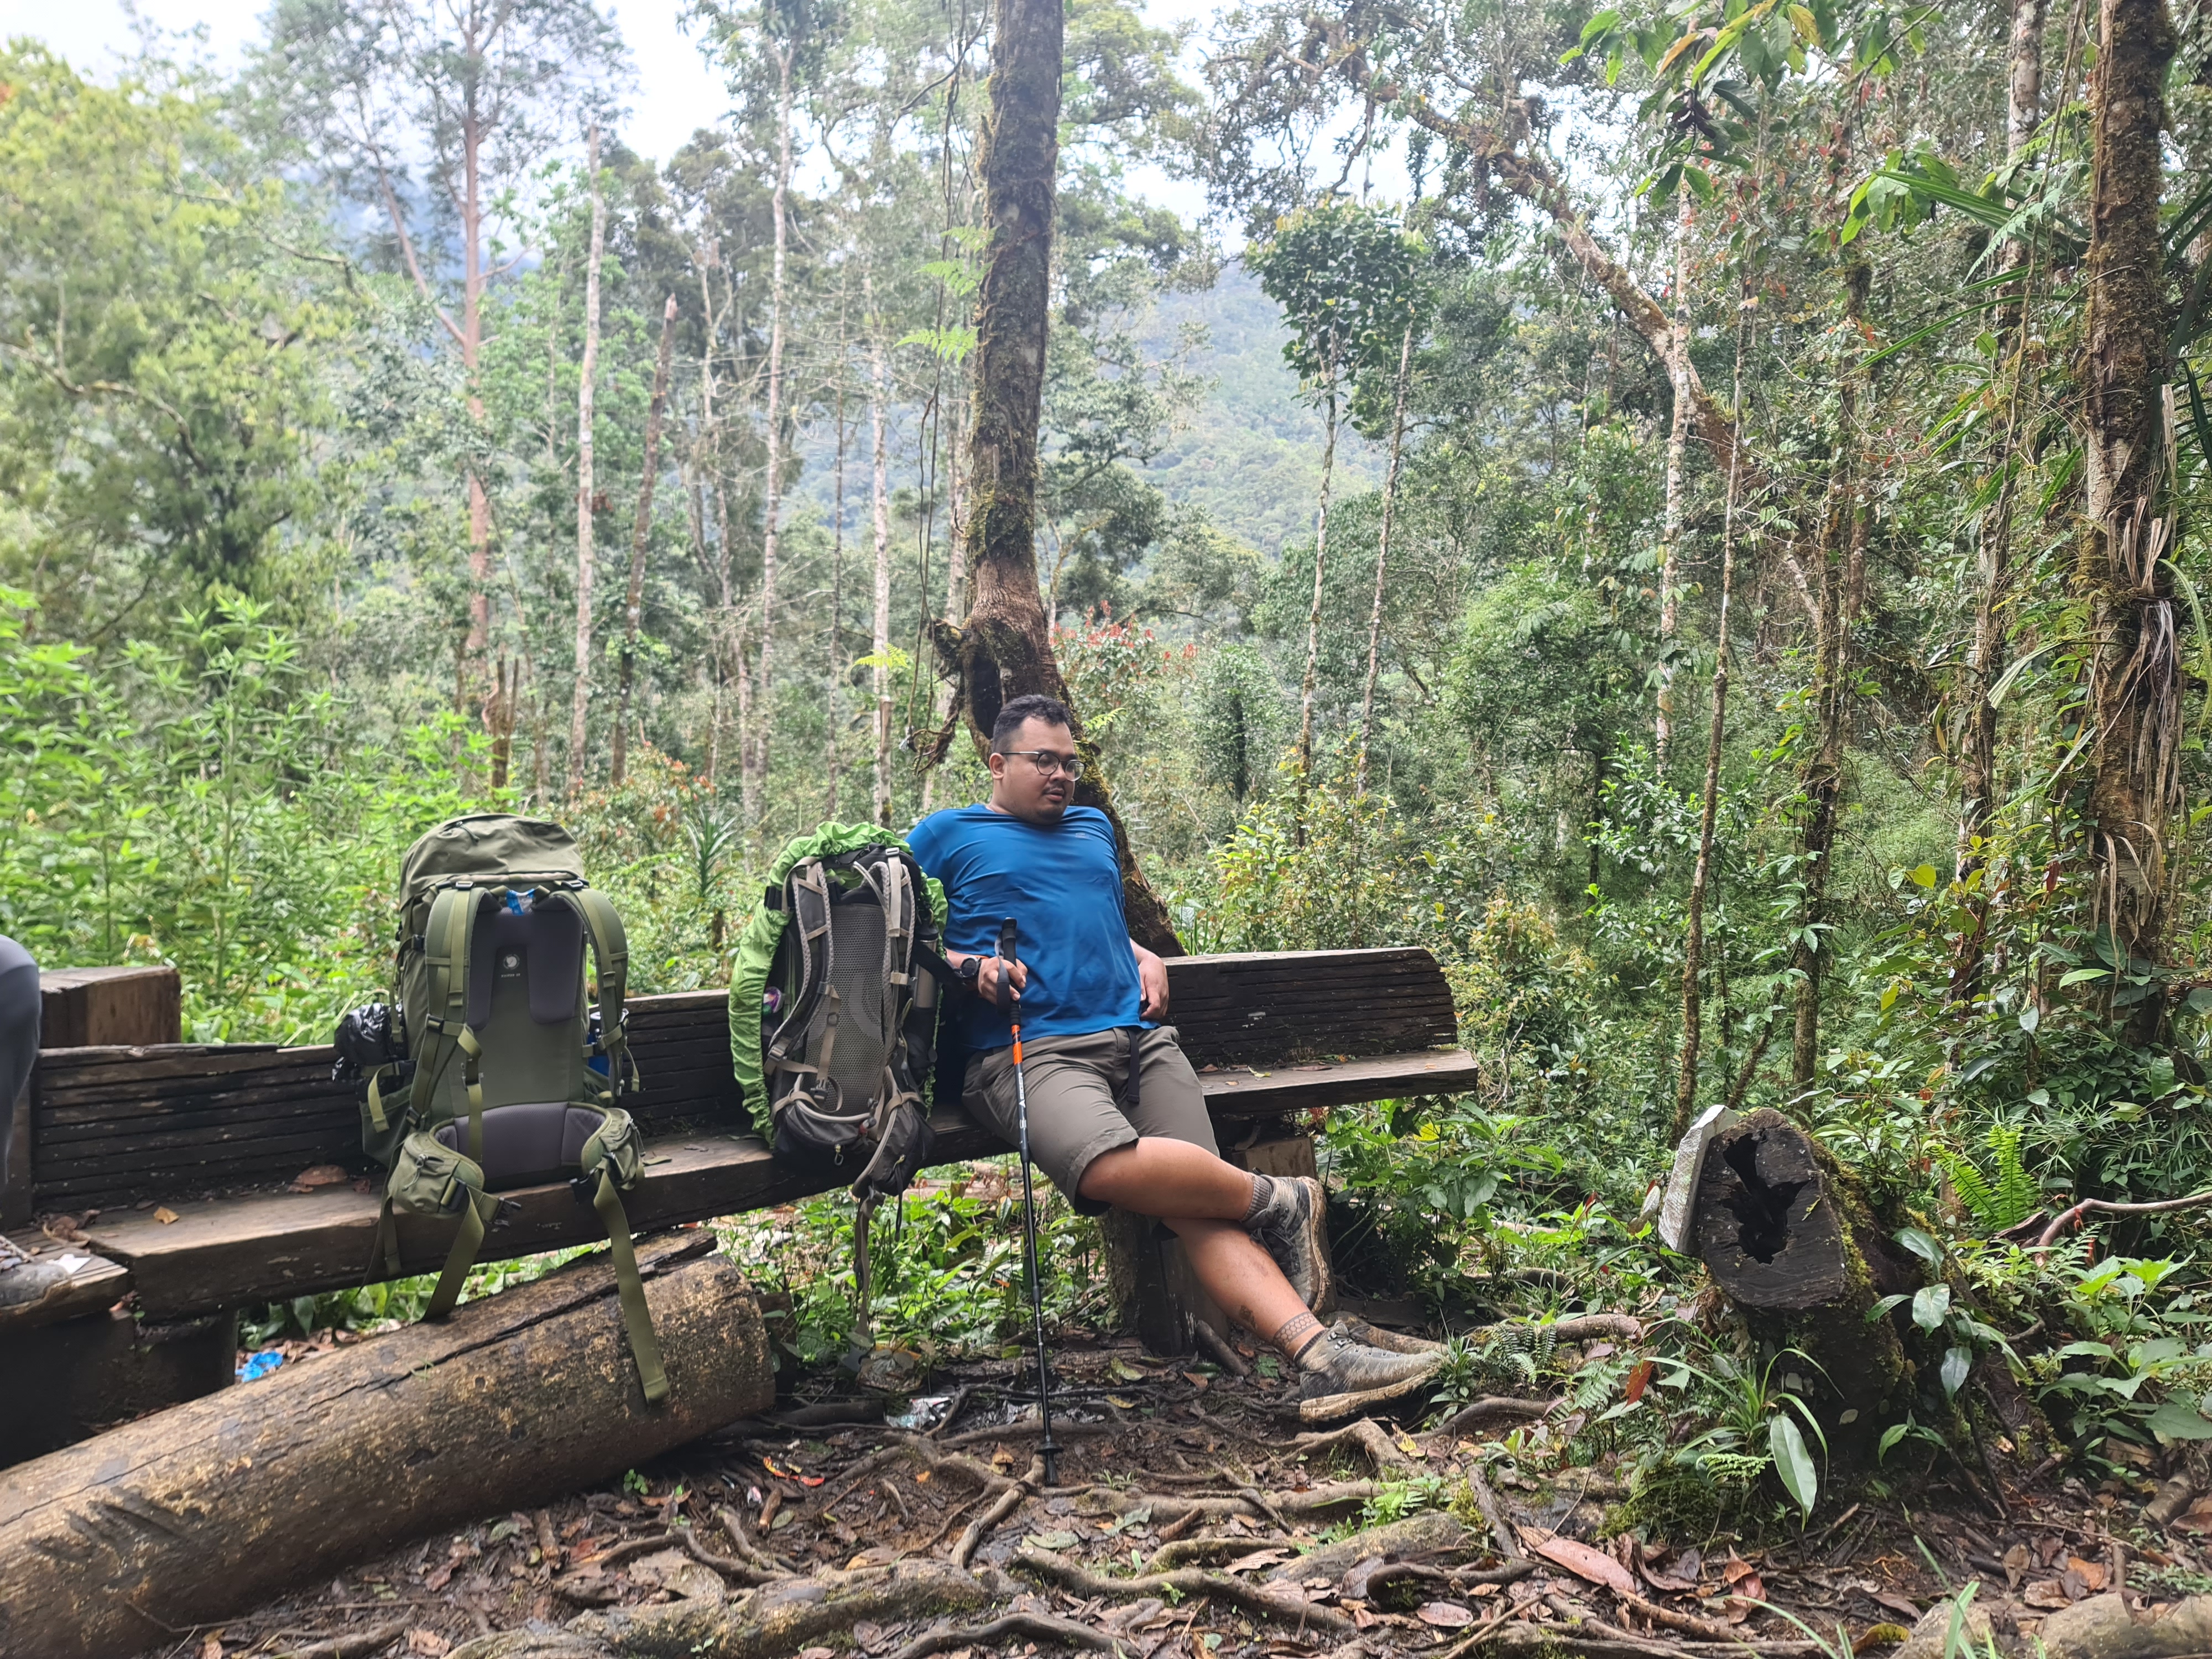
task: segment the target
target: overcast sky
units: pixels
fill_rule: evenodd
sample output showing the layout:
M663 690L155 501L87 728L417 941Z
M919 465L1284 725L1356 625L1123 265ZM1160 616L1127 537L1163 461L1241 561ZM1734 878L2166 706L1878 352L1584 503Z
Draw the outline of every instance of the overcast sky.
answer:
M722 86L678 22L678 0L614 0L612 15L634 57L638 77L623 137L639 152L665 161L699 127L715 125L726 106ZM41 40L83 72L105 79L122 59L133 55L136 41L126 0L0 0L0 36L27 35ZM236 68L247 45L257 37L269 0L136 0L140 18L168 33L204 27L207 53L220 68ZM1147 20L1162 26L1188 18L1202 22L1218 9L1213 0L1150 0L1144 9ZM1152 176L1139 182L1146 193L1188 214L1201 209L1203 201L1195 188Z

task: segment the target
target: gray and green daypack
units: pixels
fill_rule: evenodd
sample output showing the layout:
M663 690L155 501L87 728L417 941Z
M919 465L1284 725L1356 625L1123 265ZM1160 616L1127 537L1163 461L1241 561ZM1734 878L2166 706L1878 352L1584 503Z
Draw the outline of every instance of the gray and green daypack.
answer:
M763 902L739 939L730 1001L732 1066L757 1129L779 1158L837 1169L847 1176L858 1200L855 1233L861 1344L867 1324L867 1223L878 1201L903 1191L930 1158L935 1143L921 1086L933 1071L945 901L941 885L922 873L903 841L885 829L832 823L787 843L771 868Z
M364 1149L391 1171L377 1234L389 1274L400 1272L394 1212L454 1217L457 1232L425 1316L441 1317L453 1307L504 1191L567 1179L596 1210L611 1238L624 1325L648 1402L665 1400L669 1389L645 1301L620 1193L635 1185L642 1169L640 1133L616 1098L638 1081L625 1032L626 939L615 908L586 881L573 836L554 822L482 812L446 821L420 837L403 859L397 998L382 1050L361 1064ZM340 1030L341 1065L358 1044L360 1010ZM587 1005L584 957L587 943L598 967L597 1009Z

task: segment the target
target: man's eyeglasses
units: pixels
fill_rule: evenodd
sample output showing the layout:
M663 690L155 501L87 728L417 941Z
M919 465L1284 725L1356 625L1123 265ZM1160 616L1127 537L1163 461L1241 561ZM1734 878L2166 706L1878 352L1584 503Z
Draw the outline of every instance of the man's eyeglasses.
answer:
M1002 751L1012 757L1017 756L1029 759L1040 775L1048 776L1062 772L1072 781L1079 781L1084 776L1085 764L1079 757L1042 750Z

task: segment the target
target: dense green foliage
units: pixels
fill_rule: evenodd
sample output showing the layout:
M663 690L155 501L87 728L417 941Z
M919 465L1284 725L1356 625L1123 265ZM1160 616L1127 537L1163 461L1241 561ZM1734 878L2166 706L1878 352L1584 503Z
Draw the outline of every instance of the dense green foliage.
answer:
M1686 1071L1688 1103L1774 1105L1814 1128L1949 1275L1920 1328L1972 1359L2008 1313L2040 1310L2100 1354L2016 1368L2086 1437L2212 1382L2194 1353L2185 1217L2128 1224L2136 1255L2036 1255L1988 1237L2075 1196L2163 1197L2211 1182L2212 885L2200 848L2212 638L2197 505L2212 478L2202 386L2212 155L2205 149L2207 43L2200 19L2166 78L2161 550L2133 602L2157 610L2168 639L2156 926L2124 934L2094 781L2122 768L2097 722L2111 599L2085 517L2093 17L2053 9L2026 148L2008 149L2003 9L1487 3L1412 21L1363 1L1225 16L1209 41L1203 94L1180 67L1186 40L1101 0L1070 10L1039 563L1062 666L1135 844L1193 950L1414 944L1447 967L1485 1085L1332 1116L1327 1142L1361 1261L1376 1280L1440 1301L1516 1265L1674 1309L1640 1218ZM973 797L973 756L917 770L946 705L923 628L955 592L984 46L967 13L873 0L833 9L700 7L702 42L728 73L732 111L674 156L623 146L611 28L582 0L522 9L576 47L574 76L517 80L488 104L495 198L471 244L456 192L455 108L395 93L414 39L348 47L343 19L368 8L278 8L276 36L238 84L150 60L111 86L80 77L33 42L0 52L0 926L50 962L174 961L198 1037L305 1041L387 973L389 890L412 836L467 805L526 803L564 816L630 919L641 991L718 983L728 946L782 836L869 799L882 735L892 817ZM1701 1503L1723 1507L1805 1455L1779 1358L1684 1346L1656 1385L1706 1397L1708 1436L1650 1458L1698 1466ZM995 1199L934 1197L885 1264L893 1328L917 1342L1007 1334ZM595 424L596 632L576 660L578 400L593 195L607 214ZM609 773L633 526L663 302L673 296L675 374L652 512L638 526L630 769ZM1305 663L1321 446L1343 415L1319 587L1310 776L1286 763ZM1140 163L1202 179L1216 219L1194 225L1128 185ZM779 313L780 520L766 523L769 342ZM834 1274L799 1285L801 1345L834 1347ZM1625 1421L1624 1372L1579 1372L1591 1431ZM838 1259L834 1202L805 1212L795 1259ZM1385 514L1400 350L1412 328L1402 463ZM1995 709L1986 800L1968 785L1982 710ZM1373 648L1378 714L1362 788L1358 729ZM1450 1387L1543 1355L1468 1353ZM772 264L779 150L800 152ZM1902 1428L1939 1434L1951 1379ZM578 122L613 123L588 179ZM1089 1311L1085 1273L1071 1271L1060 1313ZM735 787L740 753L763 757L762 787Z

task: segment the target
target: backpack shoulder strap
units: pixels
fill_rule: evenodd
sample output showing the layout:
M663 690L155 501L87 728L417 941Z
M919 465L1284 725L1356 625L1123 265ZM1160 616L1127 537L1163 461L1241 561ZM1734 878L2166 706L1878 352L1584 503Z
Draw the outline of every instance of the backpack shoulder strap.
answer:
M437 892L425 927L424 951L430 979L429 1006L425 1012L426 1050L418 1061L418 1077L428 1079L417 1086L412 1098L422 1103L425 1113L431 1109L444 1073L456 1053L463 1055L467 1106L471 1121L469 1155L480 1161L482 1127L481 1044L467 1023L471 948L477 907L490 889L478 887L465 878Z
M624 1023L628 963L626 933L617 912L602 892L581 883L568 890L586 924L597 964L600 1024L599 1051L609 1057L609 1095L618 1096L625 1088L625 1070L629 1089L641 1087L641 1079L628 1046Z
M809 858L794 866L787 878L785 896L789 918L785 934L799 951L799 978L792 1004L763 1049L764 1075L781 1070L811 1070L795 1062L790 1052L793 1044L803 1040L829 981L832 964L828 876L820 859Z

